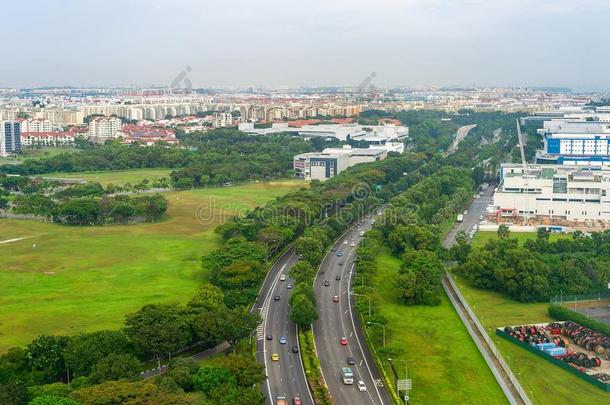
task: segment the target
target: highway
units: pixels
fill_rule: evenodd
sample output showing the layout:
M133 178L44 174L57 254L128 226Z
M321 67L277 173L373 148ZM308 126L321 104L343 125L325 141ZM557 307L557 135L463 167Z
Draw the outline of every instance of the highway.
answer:
M491 184L488 188L481 191L481 197L477 199L473 199L464 217L462 222L453 227L443 242L443 246L446 248L450 248L455 243L457 234L460 231L464 231L467 235L474 228L479 225L480 218L484 213L487 207L491 203L493 196L494 188Z
M334 245L336 252L328 252L321 264L314 285L319 316L313 325L315 344L322 372L334 403L339 405L374 404L391 404L390 398L382 383L382 379L359 327L359 320L353 308L353 299L350 294L354 264L357 243L362 239L359 235L359 231L368 231L371 227L370 219L365 219L362 228L352 227ZM354 385L343 385L341 367L351 367L354 374ZM368 391L360 392L356 385L359 380L363 380ZM353 357L355 365L347 365L347 356ZM339 340L343 337L347 338L347 345L341 345ZM338 302L333 302L334 295L339 297ZM336 256L340 251L344 255L341 257ZM324 286L326 279L330 285ZM350 246L353 241L356 246ZM343 260L343 265L338 264Z
M456 136L453 142L447 150L443 153L443 157L447 157L448 156L456 151L458 147L460 142L467 136L470 131L471 130L476 127L476 123L471 125L463 126L458 129L456 135Z
M293 398L299 396L303 404L314 405L307 383L300 355L300 347L298 353L292 353L293 346L298 346L298 339L296 325L289 319L290 307L288 303L292 290L286 287L294 283L288 276L288 272L299 260L292 248L285 252L272 267L268 273L252 311L259 311L263 317L263 321L256 331L257 361L265 366L265 372L268 378L261 388L267 404L275 404L277 396L285 396L288 403L292 403ZM271 356L276 352L279 356L279 361L272 361ZM279 342L280 336L284 336L286 340L285 345ZM288 278L284 281L279 280L283 274ZM275 300L275 296L279 296L279 301ZM268 340L269 335L272 339Z

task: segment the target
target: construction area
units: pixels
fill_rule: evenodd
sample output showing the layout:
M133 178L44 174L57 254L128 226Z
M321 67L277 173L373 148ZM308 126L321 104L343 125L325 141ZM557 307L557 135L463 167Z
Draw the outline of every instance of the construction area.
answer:
M571 321L500 327L496 329L496 334L565 369L594 385L610 393L610 337Z

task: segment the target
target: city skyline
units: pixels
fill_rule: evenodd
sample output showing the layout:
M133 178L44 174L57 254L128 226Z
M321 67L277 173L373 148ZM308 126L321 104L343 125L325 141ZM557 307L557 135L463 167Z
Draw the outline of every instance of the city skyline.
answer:
M169 86L177 77L186 78L195 87L241 87L358 86L376 73L368 83L377 86L562 86L581 91L610 89L604 68L610 61L610 55L599 51L602 39L610 33L604 17L610 9L610 4L598 0L572 1L537 1L519 0L510 2L471 0L454 1L382 0L372 3L362 1L326 3L320 0L287 5L276 0L256 4L240 0L208 4L189 0L145 2L141 0L109 1L101 8L98 2L69 0L60 2L31 1L26 4L8 3L4 12L20 17L11 19L0 29L5 37L18 39L5 43L5 53L19 55L13 62L0 67L0 87L76 86Z

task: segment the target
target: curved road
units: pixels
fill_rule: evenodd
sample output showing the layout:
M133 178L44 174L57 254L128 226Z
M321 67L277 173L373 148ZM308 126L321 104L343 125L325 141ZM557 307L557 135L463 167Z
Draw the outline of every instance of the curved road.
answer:
M298 338L296 326L289 318L290 308L288 303L292 290L286 287L294 283L288 276L289 271L298 261L298 256L290 249L280 257L270 270L264 282L253 310L259 311L263 318L263 323L256 329L257 349L257 358L258 362L265 365L265 372L268 378L262 386L262 390L268 404L275 404L277 396L284 396L290 405L295 396L299 396L303 404L313 405L313 400L311 396L305 376L299 348L299 353L292 353L292 346L298 346ZM271 356L276 352L279 356L279 361L272 361ZM280 336L284 336L287 341L284 345L279 343ZM284 281L279 280L283 274L288 278ZM275 300L276 295L280 297L279 301ZM267 340L268 335L273 339Z
M360 222L364 225L351 227L335 244L336 252L329 252L322 262L314 284L319 318L312 324L317 353L324 378L334 403L339 405L374 404L392 404L388 393L381 383L382 379L359 327L359 320L353 308L353 300L351 296L351 287L357 243L362 239L358 233L371 229L370 217ZM354 385L343 385L341 367L351 367L354 374ZM356 383L360 380L364 381L368 391L359 392ZM347 365L347 356L353 357L355 365ZM342 337L347 338L348 343L345 347L339 343ZM339 297L339 302L332 302L335 295ZM342 258L337 256L337 252L343 252ZM329 286L324 286L325 280L329 281ZM351 246L352 240L356 246Z

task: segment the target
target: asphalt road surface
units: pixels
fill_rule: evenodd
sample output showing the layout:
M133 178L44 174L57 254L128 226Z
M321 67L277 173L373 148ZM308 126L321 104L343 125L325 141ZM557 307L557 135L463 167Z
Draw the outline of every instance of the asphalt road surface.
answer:
M480 217L483 215L487 207L491 202L493 196L494 188L493 184L480 192L481 197L477 199L473 199L464 217L462 222L455 225L443 242L444 248L449 248L455 244L458 231L463 231L468 235L471 231L473 229L478 226L481 221Z
M470 131L471 130L476 127L476 124L471 124L473 125L469 125L460 127L457 131L456 136L453 142L447 150L443 153L443 157L446 157L451 154L455 152L458 148L459 144L463 139L463 138L467 136Z
M294 397L299 396L303 404L313 405L313 400L309 391L300 355L300 348L298 353L292 353L292 346L298 346L298 338L296 326L289 318L290 308L288 303L292 290L286 287L293 284L293 280L289 278L288 273L292 266L298 262L298 256L290 248L274 265L270 270L264 282L253 310L259 311L263 317L263 322L256 330L257 358L258 362L265 365L265 371L268 379L262 386L262 391L267 404L275 404L277 396L284 396L290 405ZM279 355L279 361L273 361L271 356L275 353ZM286 337L286 344L280 344L280 336ZM288 278L284 281L279 280L283 274ZM279 301L275 300L275 296L279 296ZM268 341L267 336L273 338Z
M368 231L371 227L370 219L365 219L362 227L351 228L334 246L337 252L328 252L321 265L314 286L316 292L317 308L319 316L313 326L316 348L322 372L334 403L339 405L374 404L391 404L390 398L382 382L382 378L375 364L359 327L357 315L353 307L353 298L350 294L352 282L357 282L357 277L353 280L353 269L357 243L362 239L359 235L360 231ZM343 385L341 367L350 367L354 374L354 385ZM359 380L364 381L367 390L361 393L356 386ZM347 356L354 357L355 365L347 365ZM347 339L348 344L344 346L339 343L342 336ZM333 302L334 295L339 297L338 302ZM324 285L325 280L329 281L329 286ZM342 251L342 258L336 255ZM355 246L351 246L352 240Z

